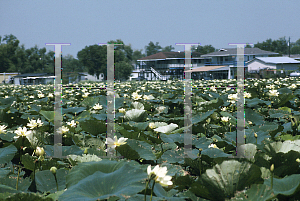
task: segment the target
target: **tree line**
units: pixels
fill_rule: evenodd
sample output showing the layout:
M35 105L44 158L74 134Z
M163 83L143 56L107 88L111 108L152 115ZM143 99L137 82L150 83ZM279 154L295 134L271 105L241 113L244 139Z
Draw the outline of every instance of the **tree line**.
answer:
M46 52L46 47L40 48L36 45L26 50L24 44L20 45L20 42L15 35L9 34L11 35L0 36L0 72L17 72L21 74L26 73L54 73L54 51L50 51ZM98 77L102 72L104 75L104 79L106 79L107 65L107 45L100 46L98 44L87 46L77 53L77 59L68 54L62 56L62 63L63 73L75 72L87 72ZM175 49L172 45L163 47L157 42L155 43L151 41L145 47L145 55L142 49L133 51L131 44L126 45L121 39L107 41L107 43L124 44L115 46L114 52L115 66L115 80L127 80L129 77L133 69L133 64L137 64L137 60L143 57L155 54L159 52L170 52ZM290 54L300 54L300 39L288 45L288 40L284 37L282 37L277 40L268 39L262 42L258 42L253 46L263 50L272 51L281 54L287 54L290 47ZM217 50L211 45L207 45L203 46L192 46L192 52L198 52L201 54L207 54Z

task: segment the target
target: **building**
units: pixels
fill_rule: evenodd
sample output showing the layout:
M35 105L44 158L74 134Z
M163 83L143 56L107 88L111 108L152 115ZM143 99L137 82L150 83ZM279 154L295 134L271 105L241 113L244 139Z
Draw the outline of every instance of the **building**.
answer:
M226 74L228 79L232 79L236 77L237 67L237 48L225 48L218 50L218 51L207 54L201 55L201 57L206 59L205 66L222 66L222 67L210 70L207 74L211 74L212 79L220 79L225 76ZM278 53L271 52L269 51L265 51L258 48L244 48L244 61L245 71L247 71L247 63L257 57L267 57L277 55ZM223 67L225 66L226 68ZM226 71L228 72L223 72Z
M192 72L192 79L232 79L236 77L237 67L237 48L224 48L217 51L207 54L201 55L197 52L192 52L191 58L192 62L191 71L185 71L188 72ZM142 58L138 60L139 64L139 68L140 72L138 77L140 77L149 80L158 80L156 79L165 80L175 78L182 79L184 78L185 52L159 52L159 53ZM247 70L247 62L257 57L267 57L277 55L278 53L267 51L262 50L258 48L244 48L244 64L246 72ZM200 68L202 67L206 67L209 66L213 68Z
M287 57L257 57L252 60L248 62L247 61L248 71L251 73L258 73L258 72L263 69L273 70L277 70L273 72L276 73L276 71L281 71L281 73L291 71L298 71L298 70L300 66L300 61Z
M13 84L18 85L32 85L45 84L49 84L54 83L55 76L53 74L43 73L25 73L27 74L22 74L14 76L13 79Z
M138 59L139 64L136 70L140 71L138 77L143 78L147 80L159 80L157 79L163 80L172 79L174 78L183 79L184 74L185 52L160 52L159 53ZM193 52L191 56L192 62L192 67L204 66L205 62L209 61L205 58L201 58L201 54L197 52Z
M11 79L15 76L19 74L17 73L7 73L3 72L5 73L0 73L0 83L10 83Z

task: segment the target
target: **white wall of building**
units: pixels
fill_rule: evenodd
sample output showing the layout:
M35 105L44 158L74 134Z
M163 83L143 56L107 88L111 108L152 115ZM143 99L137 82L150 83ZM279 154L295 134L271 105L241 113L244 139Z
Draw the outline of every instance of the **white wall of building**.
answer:
M276 69L276 65L274 64L266 64L258 60L256 60L252 62L247 65L248 67L248 71L260 71L258 70L268 68L272 69Z

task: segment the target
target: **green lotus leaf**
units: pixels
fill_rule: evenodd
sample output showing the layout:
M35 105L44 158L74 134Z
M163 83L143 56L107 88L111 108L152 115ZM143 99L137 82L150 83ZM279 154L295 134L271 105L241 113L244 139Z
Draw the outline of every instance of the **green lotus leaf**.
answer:
M14 157L17 151L17 149L14 145L10 145L4 148L0 148L0 167L4 165L5 163L9 163Z
M20 193L10 194L6 196L3 197L2 198L0 193L0 199L3 198L4 200L4 197L6 201L16 201L14 200L23 201L41 201L39 200L47 201L52 201L52 199L39 194L32 193L18 192Z
M72 146L61 146L62 150L62 156L73 155L71 154L76 155L81 155L83 154L83 150L81 150L78 146L74 145L70 145ZM50 145L44 145L44 149L46 154L49 156L54 156L54 146Z
M162 126L155 129L154 130L154 131L162 133L166 133L164 134L172 132L174 130L179 126L176 124L170 123L172 124L170 124L166 126Z
M87 162L97 161L101 161L102 159L95 155L87 154L83 154L82 156L74 155L70 155L68 156L71 160L76 161L80 163Z
M86 121L91 119L91 115L89 111L84 111L78 115L76 119L76 121L77 121L81 122Z
M120 198L131 196L136 194L145 188L145 186L142 182L147 178L146 172L140 168L135 168L128 164L126 164L114 171L109 173L105 173L100 171L97 171L91 175L85 177L77 183L69 187L58 199L64 200L68 200L72 201L77 200L93 201L99 199L107 199L112 196L116 196Z
M248 162L240 162L233 160L224 161L220 164L215 165L212 169L207 169L205 173L201 175L200 179L196 181L193 185L197 186L197 184L205 188L207 190L203 190L203 197L214 200L223 200L229 197L233 197L235 192L242 190L247 186L251 185L251 184L260 180L261 174L259 167ZM196 188L192 188L192 192L196 193L195 192ZM198 196L202 194L202 192L197 192ZM207 191L209 193L207 196Z
M49 192L53 193L57 191L56 183L54 175L49 171L51 170L42 170L44 171L40 171L36 172L35 177L36 186L38 191L43 192ZM62 190L64 190L66 186L66 176L68 173L68 171L64 169L58 169L56 172L57 181L58 183L58 187L59 191Z
M215 112L215 108L214 110L211 110L205 113L198 114L192 117L192 123L195 124L196 124L205 120L211 115Z
M182 163L184 161L185 157L188 157L193 159L197 158L197 153L198 155L199 151L195 149L189 150L180 149L178 150L169 150L165 151L161 157L162 161L164 161L170 163Z
M131 105L132 105L134 109L143 110L144 110L144 105L142 103L138 102L132 102Z
M279 194L284 195L292 195L296 192L299 191L300 185L300 174L292 174L294 175L287 176L283 178L273 178L273 190L275 195ZM270 187L271 185L271 178L269 178L264 181L264 184Z
M127 123L130 125L130 126L138 128L140 131L143 131L148 127L149 123L147 122L135 122L131 121Z
M91 114L92 117L96 119L101 121L105 121L107 117L107 114L101 113L103 114Z
M35 166L34 161L35 159L27 153L24 155L22 155L22 157L21 161L25 168L29 170L34 171Z
M230 200L236 201L238 200L259 201L269 201L273 200L276 196L273 191L270 187L264 184L255 184L251 185L250 189L236 193L235 197Z
M207 149L202 149L204 150L200 153L203 155L205 155L211 158L227 157L233 156L231 154L227 154L225 153L221 150L217 148L205 148Z
M124 118L127 121L144 122L147 117L147 114L146 110L143 110L134 109L126 111Z
M256 125L260 125L264 123L264 117L260 114L251 109L247 108L245 110L245 118L246 122L250 121Z
M62 108L62 114L66 114L69 113L76 114L74 113L78 114L85 110L87 108L83 107L71 107L69 108Z
M7 132L5 133L1 133L0 135L0 139L10 142L12 142L14 140L14 136L16 136L16 134L11 132Z
M271 105L271 101L265 101L258 98L254 98L252 99L246 99L247 107L251 107L249 108L254 107L260 105L266 104L267 105Z
M0 194L0 198L2 198L4 197L1 197L1 194L6 193L13 193L18 192L20 191L16 190L17 189L6 185L0 184Z
M80 163L76 166L72 168L67 176L66 180L66 184L67 188L68 188L76 184L81 180L93 174L98 171L100 171L104 173L109 173L113 172L117 170L121 167L126 164L129 164L134 167L139 165L138 163L134 161L128 162L126 160L116 161L105 159L96 162L92 162Z
M136 140L129 139L126 141L129 146L139 154L140 158L142 158L146 160L155 160L156 158L153 152L152 151L152 146L149 144L145 142Z
M45 117L48 121L53 123L54 119L54 111L45 111L41 110L39 113Z
M83 130L90 133L90 134L95 135L95 136L99 134L104 133L108 130L107 129L105 122L100 122L96 120L87 120L83 121L80 125L82 129Z

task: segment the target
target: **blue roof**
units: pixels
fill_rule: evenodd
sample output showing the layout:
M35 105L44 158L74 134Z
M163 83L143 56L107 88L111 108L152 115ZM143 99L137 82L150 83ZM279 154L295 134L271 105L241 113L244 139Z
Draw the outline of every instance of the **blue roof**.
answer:
M300 64L300 61L298 61L294 59L287 57L258 57L254 58L264 62L265 63L281 64L284 63L299 64Z

